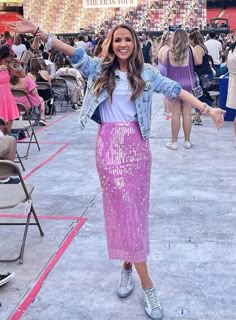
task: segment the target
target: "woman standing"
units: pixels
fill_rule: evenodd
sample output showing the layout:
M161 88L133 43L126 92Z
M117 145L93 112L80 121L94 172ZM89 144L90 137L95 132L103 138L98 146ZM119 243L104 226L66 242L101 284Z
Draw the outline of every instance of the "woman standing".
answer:
M229 108L236 110L236 41L233 43L232 43L229 49L229 51L227 61L227 65L229 73L229 80L228 89L226 106ZM236 116L233 123L235 135L236 137Z
M168 51L170 47L173 34L173 32L169 31L162 35L161 40L159 47L158 56L158 68L160 72L163 76L167 76L167 65L166 65L162 62L164 61L164 57L166 57L167 51ZM171 118L171 111L168 107L168 104L165 97L164 99L164 110L166 117L167 120Z
M204 75L206 74L209 76L209 80L213 78L213 72L210 65L208 51L204 43L204 40L202 36L199 31L196 30L190 33L189 38L190 44L192 47L193 57L195 66L195 70L199 78ZM207 90L202 85L203 91L203 96L199 98L199 100L208 104L211 105L213 101L209 94ZM196 109L195 118L194 116L193 123L197 125L202 125L202 121L200 117L201 113ZM200 84L202 84L201 81Z
M12 50L11 50L9 46L2 46L0 49L0 117L4 119L7 125L8 131L9 132L11 131L13 120L19 118L19 112L15 101L10 89L9 81L11 76L15 75L21 77L25 77L25 72L21 66L19 61L13 58L14 54Z
M165 56L163 56L163 62L166 66L166 74L169 78L178 82L186 91L190 92L195 85L195 78L194 73L193 60L189 45L188 35L185 30L181 29L177 29L174 33L172 39L170 49L165 52ZM180 128L181 120L181 115L183 122L183 128L185 141L184 142L184 147L189 150L192 146L190 141L190 137L192 124L191 112L192 108L192 104L188 101L184 101L180 99L173 100L167 99L167 103L168 107L172 112L171 123L171 129L172 137L171 141L166 143L166 147L173 150L177 150L178 148L177 144L178 136Z
M115 27L110 33L107 42L104 60L89 57L82 48L75 49L62 42L50 34L41 32L41 38L46 41L48 46L53 46L70 57L73 64L88 80L88 85L80 117L81 126L84 127L90 118L96 120L100 125L97 138L96 155L97 168L102 189L105 225L109 258L124 260L117 291L118 297L125 298L132 293L134 286L132 278L132 265L133 263L140 278L144 296L144 307L146 312L151 319L160 320L164 317L162 307L158 299L155 287L148 273L147 258L149 251L148 220L151 156L149 143L152 95L154 91L162 92L171 99L179 98L200 109L211 116L219 129L223 125L223 120L221 116L224 111L220 109L213 109L199 101L186 91L177 83L160 75L153 66L144 64L141 46L137 35L131 26L123 24ZM33 23L27 20L6 24L17 32L35 32L37 28Z

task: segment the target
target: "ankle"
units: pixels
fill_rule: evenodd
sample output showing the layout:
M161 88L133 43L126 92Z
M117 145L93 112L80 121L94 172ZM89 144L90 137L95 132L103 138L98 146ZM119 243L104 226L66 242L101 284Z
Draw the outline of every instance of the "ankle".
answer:
M132 263L128 262L124 262L123 267L125 270L129 270L132 269Z
M152 280L150 278L148 279L144 280L146 281L141 281L141 283L143 290L149 289L154 287Z

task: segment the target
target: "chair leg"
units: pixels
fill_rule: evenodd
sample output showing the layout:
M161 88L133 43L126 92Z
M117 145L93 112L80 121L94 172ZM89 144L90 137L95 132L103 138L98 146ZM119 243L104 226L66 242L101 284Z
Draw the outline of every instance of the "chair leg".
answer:
M20 156L17 150L16 152L16 156L18 160L18 162L19 162L21 166L23 171L25 171L25 168L22 161Z
M32 127L32 134L34 137L36 145L37 143L38 151L40 151L40 147L34 130Z
M35 220L36 221L36 225L38 226L40 233L41 236L44 236L44 233L42 229L39 221L34 208L32 204L31 206L31 210Z
M42 229L35 211L33 206L31 203L31 208L29 214L27 215L27 219L25 223L1 223L0 225L24 225L25 227L20 251L20 255L13 259L4 259L6 260L0 259L0 262L15 262L19 260L19 263L22 264L23 262L24 251L29 227L31 225L37 225L41 236L44 236L44 233ZM30 218L31 220L32 214L34 218L36 222L37 223L30 223Z
M25 244L28 231L29 224L31 215L31 210L29 214L28 213L26 224L24 233L21 247L19 259L19 263L21 264L23 263L23 259Z

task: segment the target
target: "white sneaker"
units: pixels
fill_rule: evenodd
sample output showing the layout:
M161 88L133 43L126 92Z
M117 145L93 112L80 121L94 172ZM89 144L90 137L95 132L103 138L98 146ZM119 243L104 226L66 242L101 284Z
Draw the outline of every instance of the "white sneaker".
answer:
M123 268L121 271L121 275L117 291L117 295L121 298L125 298L129 296L132 292L134 288L134 285L132 277L132 269L127 270Z
M178 149L177 144L177 142L170 142L172 141L166 143L166 147L173 150L177 150Z
M190 149L192 147L192 143L189 141L185 141L184 144L184 148L186 149Z
M154 288L146 289L144 291L144 296L145 310L147 314L151 319L156 320L162 320L163 318L163 310L161 305L157 297L156 289L153 287Z

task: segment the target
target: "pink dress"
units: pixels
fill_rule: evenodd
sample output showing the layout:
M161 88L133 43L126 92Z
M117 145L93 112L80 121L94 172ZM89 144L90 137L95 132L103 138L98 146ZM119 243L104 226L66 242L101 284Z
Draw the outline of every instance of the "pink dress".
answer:
M15 99L18 103L22 103L27 109L33 107L31 106L38 107L39 107L41 103L41 99L39 95L33 95L32 92L37 86L36 84L31 78L27 77L21 80L24 80L24 87L21 87L15 86L16 89L22 89L26 91L30 100L30 102L26 96L22 97L16 97ZM14 89L14 86L13 87Z
M9 81L10 79L9 73L6 71L1 71L0 74L0 117L4 119L6 122L19 118L19 112L15 101L10 89Z

